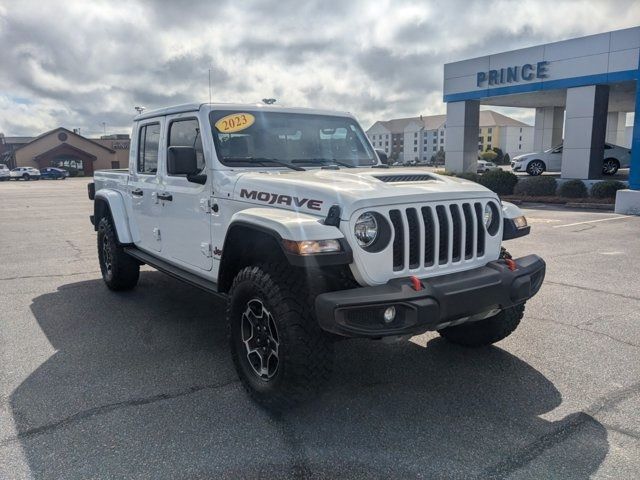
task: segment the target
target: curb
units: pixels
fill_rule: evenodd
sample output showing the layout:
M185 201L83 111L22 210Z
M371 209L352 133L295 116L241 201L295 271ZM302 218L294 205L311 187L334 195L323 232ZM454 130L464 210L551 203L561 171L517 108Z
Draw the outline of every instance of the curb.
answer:
M588 203L566 203L565 206L570 208L591 209L606 210L610 211L614 211L615 205L613 204Z

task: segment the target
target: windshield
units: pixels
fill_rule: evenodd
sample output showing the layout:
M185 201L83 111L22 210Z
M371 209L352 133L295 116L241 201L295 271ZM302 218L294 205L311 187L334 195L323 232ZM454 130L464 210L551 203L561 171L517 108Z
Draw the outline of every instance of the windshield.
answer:
M279 167L283 165L287 166L340 165L348 167L375 165L377 159L362 130L355 121L347 117L245 110L241 112L223 111L215 111L210 114L210 118L214 141L219 159L224 165L259 166Z

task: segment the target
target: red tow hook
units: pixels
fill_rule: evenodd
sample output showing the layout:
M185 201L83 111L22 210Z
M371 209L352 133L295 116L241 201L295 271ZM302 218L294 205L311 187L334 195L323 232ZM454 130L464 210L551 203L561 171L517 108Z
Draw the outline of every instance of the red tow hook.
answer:
M411 276L410 278L411 284L412 282L412 287L415 291L419 291L423 289L424 288L420 279L415 276Z
M506 264L511 271L515 271L517 268L517 266L514 260L510 258L505 258L504 260Z

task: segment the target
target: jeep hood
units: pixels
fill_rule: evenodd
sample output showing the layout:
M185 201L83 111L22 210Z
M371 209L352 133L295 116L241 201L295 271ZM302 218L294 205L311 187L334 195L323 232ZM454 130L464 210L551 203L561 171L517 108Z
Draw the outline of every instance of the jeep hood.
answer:
M325 216L332 205L341 205L341 217L346 220L358 209L383 205L406 204L480 198L496 198L496 194L477 183L448 176L436 174L426 169L417 167L392 169L360 168L332 170L328 169L313 169L305 171L291 171L245 172L238 174L234 189L234 199L258 205L297 210L307 213Z

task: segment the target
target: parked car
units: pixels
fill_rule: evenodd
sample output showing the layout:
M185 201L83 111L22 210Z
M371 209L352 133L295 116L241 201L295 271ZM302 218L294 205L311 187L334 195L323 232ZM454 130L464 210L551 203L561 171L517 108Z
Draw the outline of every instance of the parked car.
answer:
M10 180L10 169L4 164L0 164L0 181L3 181Z
M43 179L54 179L52 180L60 179L64 180L69 176L69 172L63 169L54 167L48 167L40 170L42 180Z
M530 175L534 176L541 175L544 171L553 172L559 172L561 169L563 145L562 144L542 152L537 152L525 154L514 157L511 165L513 172L525 171ZM604 149L603 170L603 175L614 175L621 168L629 168L631 153L629 149L616 145L605 143Z
M22 179L28 181L32 179L39 180L41 175L40 171L38 169L31 167L18 167L11 170L10 174L10 178L16 180Z
M477 162L477 173L484 173L491 170L496 170L501 168L493 162L479 159Z
M539 291L545 274L545 262L535 254L513 259L503 247L504 242L530 233L524 213L478 183L440 175L421 168L385 169L354 117L347 113L250 105L196 104L145 112L134 119L133 138L142 138L127 170L100 170L88 186L88 197L95 202L91 220L97 233L97 255L105 286L116 291L133 289L138 282L141 265L147 265L225 299L231 354L241 381L252 397L266 407L281 410L315 396L329 378L334 340L341 338L404 338L434 330L454 344L479 347L500 341L515 330L524 314L524 304ZM176 125L186 134L177 143L168 132ZM283 143L283 132L299 132Z

